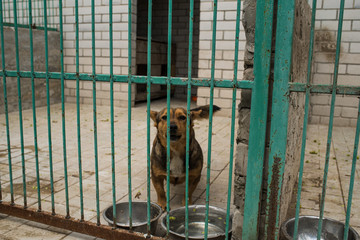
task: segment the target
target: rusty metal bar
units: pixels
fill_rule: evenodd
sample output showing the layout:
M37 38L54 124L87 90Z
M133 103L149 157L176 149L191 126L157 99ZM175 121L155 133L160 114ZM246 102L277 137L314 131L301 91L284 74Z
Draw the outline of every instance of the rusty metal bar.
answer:
M12 205L4 202L0 204L0 213L6 214L17 217L37 222L64 229L105 239L111 239L134 240L145 239L144 235L140 233L131 232L127 230L118 228L113 230L111 226L102 225L98 225L95 223L84 221L77 220L73 218L65 218L65 216L57 215L59 214L53 215L48 212L39 212L35 209L28 208L24 210L23 206L17 205ZM159 240L164 238L151 236L151 240Z

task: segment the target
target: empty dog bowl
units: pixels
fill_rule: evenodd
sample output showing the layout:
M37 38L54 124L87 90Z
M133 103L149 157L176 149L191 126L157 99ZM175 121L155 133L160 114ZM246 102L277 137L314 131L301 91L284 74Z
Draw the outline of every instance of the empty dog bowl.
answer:
M132 202L132 229L137 232L147 233L147 202ZM127 202L116 203L116 225L119 227L129 229L130 225L129 224L129 203ZM157 226L157 222L162 213L162 210L160 206L154 203L151 203L151 209L150 207L151 215L151 234L154 235ZM113 225L113 205L104 210L103 215L104 219L108 222L109 225Z
M189 207L189 226L188 231L189 235L189 239L204 239L206 205L193 205ZM225 239L226 217L226 210L213 206L209 206L208 236L208 239ZM169 211L170 224L169 228L169 232L173 239L185 239L185 207L182 207L177 209ZM161 226L166 232L166 215L165 213L161 220ZM228 234L232 233L231 232L232 226L232 219L230 216L229 226L229 230Z
M316 240L317 238L318 225L319 217L313 216L299 216L298 235L298 240ZM321 239L324 240L343 240L344 228L344 224L338 221L331 219L325 218L323 219ZM294 230L295 218L292 218L283 223L281 227L282 240L294 239ZM360 240L359 236L354 229L350 227L348 235L348 240Z

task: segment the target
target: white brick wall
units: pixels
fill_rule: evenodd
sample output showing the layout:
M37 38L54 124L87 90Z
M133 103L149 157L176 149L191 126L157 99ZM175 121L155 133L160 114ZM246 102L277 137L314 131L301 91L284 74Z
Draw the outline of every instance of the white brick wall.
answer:
M127 1L123 0L113 0L113 45L114 49L113 56L113 67L114 74L122 74L126 75L128 72L128 55L127 51L128 47L128 10ZM95 50L96 74L110 74L109 29L109 7L107 1L95 0L95 9ZM92 73L92 49L91 14L91 1L79 1L79 69L80 73ZM74 0L64 0L63 5L64 23L63 27L64 31L64 60L66 72L76 72L75 25L75 11ZM109 83L98 83L97 88L97 102L100 104L109 105L109 90L110 88ZM127 88L122 90L119 83L114 83L114 90L115 106L127 106ZM92 103L92 82L81 82L80 86L81 90L80 93L81 103ZM66 81L66 86L69 90L67 92L67 101L75 101L75 81ZM136 1L132 1L133 5L132 10L133 10L132 21L133 19L132 31L136 33ZM135 34L132 40L132 49L136 48ZM133 91L133 95L135 95L136 86L134 84ZM133 49L133 58L135 59L135 52Z
M236 1L226 1L222 0L218 2L217 26L216 41L215 64L215 70L214 74L216 79L223 79L232 80L234 76L234 59L235 39L236 17ZM198 72L199 78L210 78L211 74L211 49L213 22L213 2L210 0L202 0L200 3L200 32L199 55L199 70ZM222 114L229 114L231 106L232 89L215 89L214 94L214 103L223 108ZM245 43L245 35L241 24L239 47L238 80L241 80L243 75L243 54ZM209 104L210 89L206 87L200 87L197 92L198 96L197 105ZM237 92L237 100L240 100L240 89Z
M315 49L314 53L313 84L332 84L334 68L334 64L336 45L336 34L338 26L339 9L340 5L340 0L317 0L317 12ZM346 0L345 5L343 27L341 50L339 69L338 84L345 85L351 85L360 86L360 2L359 0ZM334 122L335 125L355 126L357 114L358 99L354 96L338 96L336 98L336 102ZM329 118L329 107L331 100L331 96L322 94L323 95L313 95L310 100L311 110L310 122L315 123L328 124Z

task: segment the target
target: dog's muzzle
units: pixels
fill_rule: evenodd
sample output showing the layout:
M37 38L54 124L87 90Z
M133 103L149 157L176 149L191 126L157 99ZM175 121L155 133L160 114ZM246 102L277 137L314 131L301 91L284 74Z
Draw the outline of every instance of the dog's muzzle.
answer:
M170 140L172 141L176 141L180 139L181 137L181 136L180 134L179 136L177 132L178 128L176 124L171 124L170 127Z

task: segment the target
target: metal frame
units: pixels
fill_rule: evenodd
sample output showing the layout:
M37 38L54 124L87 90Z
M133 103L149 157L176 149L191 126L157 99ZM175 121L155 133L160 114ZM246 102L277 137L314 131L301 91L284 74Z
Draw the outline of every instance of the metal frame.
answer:
M95 0L91 0L92 28L92 74L79 73L79 23L78 0L75 0L76 64L76 73L64 73L63 23L62 0L59 0L59 17L61 72L49 72L48 61L48 31L57 30L49 27L47 0L42 1L43 13L34 17L32 1L28 1L28 6L21 5L22 16L28 16L28 25L18 22L18 5L13 1L13 23L6 22L10 16L10 0L5 10L2 0L0 4L0 20L1 48L5 50L4 39L4 26L14 26L16 53L16 70L5 70L5 54L2 50L2 69L0 76L3 80L11 202L2 202L1 187L0 182L0 212L103 238L114 238L141 239L145 236L131 232L132 220L130 213L130 232L113 227L101 225L100 218L97 133L96 82L110 82L111 140L112 191L114 223L116 218L116 192L113 87L116 82L128 83L128 170L129 212L132 213L131 174L131 96L133 83L147 83L147 172L148 230L147 237L150 237L150 103L151 84L162 84L167 86L167 109L170 110L170 91L172 85L187 86L186 184L186 207L185 234L188 239L188 211L190 104L191 90L192 86L210 87L210 111L208 137L208 150L206 188L206 206L204 239L207 239L210 195L210 182L212 127L214 87L232 88L230 155L226 226L226 233L229 229L234 137L236 98L237 89L252 89L252 102L245 206L242 239L258 240L258 234L261 191L267 125L270 67L273 32L274 0L257 0L257 12L265 13L256 15L256 30L254 71L255 81L237 79L241 1L237 0L234 69L234 76L232 80L227 79L219 80L214 78L215 64L217 10L217 0L213 4L213 15L211 67L211 78L192 78L192 55L194 7L194 0L190 0L189 29L188 76L184 78L171 76L171 66L172 0L169 0L168 17L168 30L167 77L152 77L151 72L152 0L148 0L148 9L147 76L134 76L132 70L132 0L128 4L128 75L113 75L113 1L109 0L109 28L110 74L97 74L95 58ZM310 85L316 6L316 0L313 1L313 7L307 79L306 83L290 83L294 10L294 0L278 0L276 32L274 86L272 98L272 112L277 114L276 121L272 118L270 132L270 148L265 230L265 239L277 239L279 234L279 215L282 178L284 172L287 132L283 126L287 126L289 97L290 92L306 92L305 114L300 166L296 213L295 235L297 235L303 170L307 120L310 93L332 94L330 117L319 225L318 240L321 233L326 191L327 173L331 140L335 100L337 94L350 95L360 95L360 86L345 86L337 85L337 77L339 60L344 4L344 0L341 1L334 74L334 81L332 85ZM38 206L36 210L27 209L25 162L20 83L22 78L30 78L32 83L33 121L36 122L35 91L34 79L46 79L48 134L52 213L42 212L40 187L36 124L32 127L34 132ZM94 142L97 223L92 223L84 221L81 145L79 85L81 81L92 81ZM80 219L76 220L70 217L67 170L64 80L76 80L77 124L78 157L80 198ZM66 216L56 216L53 180L52 146L49 83L54 79L61 79L61 98L63 154L66 208ZM11 149L6 84L6 77L16 77L18 88L19 118L23 189L23 206L14 205ZM33 64L33 20L39 16L43 21L43 27L34 27L44 29L45 47L45 72L35 72ZM21 71L19 65L18 28L29 27L31 71ZM346 239L348 231L360 128L360 104L356 131L344 239ZM170 151L168 147L167 154L167 181L170 174ZM170 189L167 183L167 211L170 211L169 197ZM170 144L169 134L170 118L168 118L168 133L167 144ZM169 236L169 217L167 213L167 236ZM50 1L53 8L55 3Z

